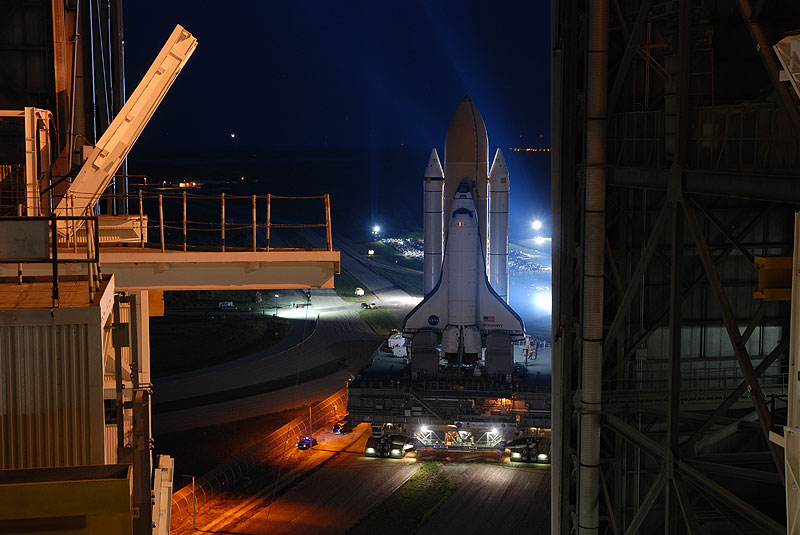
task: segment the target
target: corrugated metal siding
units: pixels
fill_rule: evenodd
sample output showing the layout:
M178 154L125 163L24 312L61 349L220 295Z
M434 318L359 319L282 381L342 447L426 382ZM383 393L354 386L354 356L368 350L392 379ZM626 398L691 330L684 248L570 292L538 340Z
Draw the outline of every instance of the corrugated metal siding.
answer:
M103 383L101 329L99 325L84 324L55 325L0 326L0 469L9 469L96 464L104 463L103 432Z
M105 464L113 464L117 463L117 426L114 424L107 424L104 428L104 454Z

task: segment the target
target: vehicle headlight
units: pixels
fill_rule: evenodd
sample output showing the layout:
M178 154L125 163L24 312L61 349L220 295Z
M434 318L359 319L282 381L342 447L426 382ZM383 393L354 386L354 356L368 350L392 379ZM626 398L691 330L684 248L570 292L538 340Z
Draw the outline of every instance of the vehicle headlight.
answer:
M537 460L540 461L546 461L549 459L549 455L544 453L539 453L537 456Z
M375 449L371 447L367 447L366 449L366 453L369 454L373 454L375 453Z
M511 454L511 458L514 459L518 459L522 457L521 453L517 452L512 452Z
M401 450L397 449L392 449L390 453L393 456L400 456L401 454Z

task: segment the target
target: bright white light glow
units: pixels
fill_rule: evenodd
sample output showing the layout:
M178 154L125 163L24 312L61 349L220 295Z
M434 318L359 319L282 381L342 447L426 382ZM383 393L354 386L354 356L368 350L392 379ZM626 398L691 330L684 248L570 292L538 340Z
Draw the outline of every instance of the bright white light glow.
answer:
M277 298L280 296L278 294L274 294L274 297Z
M429 429L425 426L424 425L421 429L421 432L424 433L428 433L429 431Z
M371 447L366 448L366 454L371 454L375 453L375 449Z
M549 456L547 454L541 453L537 455L537 460L540 461L544 461L548 460Z
M535 243L538 245L540 245L544 244L545 240L545 238L541 236L537 236L535 239Z
M392 449L391 451L391 455L396 456L400 456L401 452L399 449Z
M518 452L512 452L511 455L511 457L516 459L521 457L521 454Z
M537 308L544 312L552 313L552 294L549 292L539 292L534 295L534 303Z
M376 225L373 228L373 233L377 233L380 232L380 226Z
M495 435L498 433L498 432L496 428L492 428L490 431L490 434Z
M534 230L538 230L542 228L542 222L538 220L537 220L532 223L532 227Z
M230 135L231 138L235 138L236 136L235 132L231 132Z

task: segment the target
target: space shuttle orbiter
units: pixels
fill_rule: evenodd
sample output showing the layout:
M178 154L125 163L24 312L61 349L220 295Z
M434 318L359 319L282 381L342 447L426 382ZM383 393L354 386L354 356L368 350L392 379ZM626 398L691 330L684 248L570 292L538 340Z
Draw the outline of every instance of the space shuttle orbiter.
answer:
M511 373L513 366L513 341L524 336L523 320L507 305L508 211L508 173L499 148L490 173L488 170L488 139L483 121L472 100L466 97L460 104L451 120L445 143L445 164L443 172L436 151L432 151L425 175L424 190L424 300L406 316L402 334L412 340L411 372L429 376L438 374L440 345L442 357L451 363L470 364L484 356L486 373L493 376ZM493 270L487 278L487 264Z

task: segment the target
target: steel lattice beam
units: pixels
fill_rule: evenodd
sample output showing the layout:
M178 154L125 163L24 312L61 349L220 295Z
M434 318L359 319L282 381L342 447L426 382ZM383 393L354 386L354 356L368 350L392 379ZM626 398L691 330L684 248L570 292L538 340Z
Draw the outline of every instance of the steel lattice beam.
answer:
M731 307L718 274L692 205L688 202L683 202L682 205L697 246L704 269L719 303L724 325L738 361L743 375L751 391L751 398L756 409L765 439L769 442L769 434L771 426L771 416L762 391L740 333ZM782 479L784 470L783 457L776 445L769 443L778 471Z

